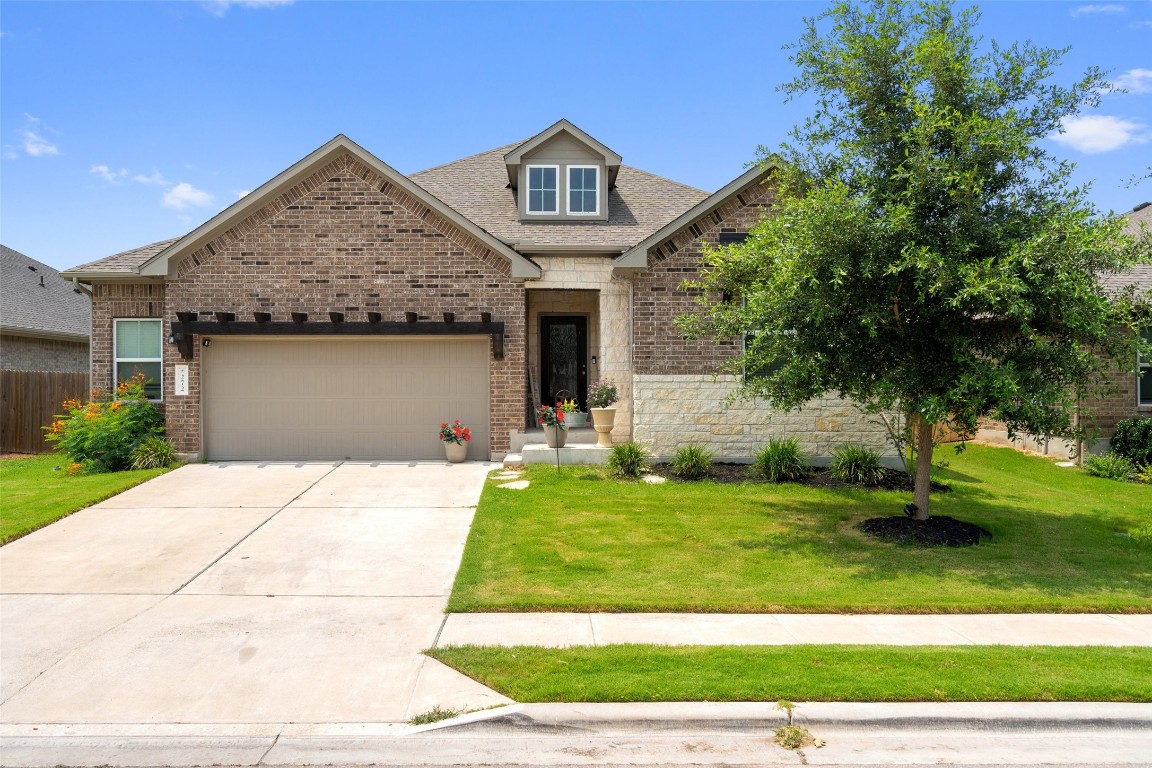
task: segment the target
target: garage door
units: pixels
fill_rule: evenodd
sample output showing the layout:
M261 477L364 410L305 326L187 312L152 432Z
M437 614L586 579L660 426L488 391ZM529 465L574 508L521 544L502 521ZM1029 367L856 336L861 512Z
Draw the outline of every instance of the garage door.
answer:
M448 338L259 339L216 337L203 351L203 406L205 451L209 460L378 459L444 459L444 450L437 437L441 421L458 419L473 430L469 459L489 458L488 337Z

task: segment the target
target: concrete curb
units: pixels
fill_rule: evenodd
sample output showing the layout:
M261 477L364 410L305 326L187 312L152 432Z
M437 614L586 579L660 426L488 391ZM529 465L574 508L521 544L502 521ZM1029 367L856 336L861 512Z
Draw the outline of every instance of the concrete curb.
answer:
M1108 728L1152 731L1152 704L1093 702L1037 702L1033 703L981 702L940 703L930 702L887 703L796 702L794 722L808 726L839 727L964 729L969 730L1009 729L1074 729ZM544 726L607 727L641 730L680 727L739 729L754 727L775 729L786 722L785 714L775 708L775 703L743 702L670 702L666 703L548 704L524 704L520 714Z

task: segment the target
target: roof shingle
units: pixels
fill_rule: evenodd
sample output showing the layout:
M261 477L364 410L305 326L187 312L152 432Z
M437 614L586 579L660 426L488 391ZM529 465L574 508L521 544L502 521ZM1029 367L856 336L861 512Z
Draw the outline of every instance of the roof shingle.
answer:
M60 277L56 270L8 247L0 245L0 329L33 335L46 334L89 338L91 322L91 304L88 296L75 291L70 281Z
M508 188L504 155L522 143L518 142L413 174L409 178L476 224L507 243L530 245L617 248L634 245L708 196L704 191L627 166L620 167L615 188L609 192L608 222L525 222L520 220L515 191Z

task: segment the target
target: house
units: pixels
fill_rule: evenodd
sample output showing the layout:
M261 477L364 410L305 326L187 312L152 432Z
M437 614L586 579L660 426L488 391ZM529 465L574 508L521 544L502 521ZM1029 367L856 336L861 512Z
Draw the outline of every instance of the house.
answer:
M643 441L656 456L669 456L683 443L707 443L722 458L748 458L773 434L795 434L815 454L826 457L841 442L859 442L883 450L884 430L849 403L830 398L797 413L772 415L762 404L724 404L737 380L712 376L718 362L738 350L737 343L687 342L677 334L673 319L695 306L680 284L698 272L702 242L717 243L747 231L773 199L772 170L750 169L713 195L623 164L621 155L564 119L529 139L407 176L340 135L186 235L71 268L64 274L92 286L93 300L93 385L106 386L139 370L153 380L152 396L163 404L170 438L183 453L212 460L336 458L443 459L437 433L441 421L459 419L473 430L471 458L500 458L531 428L531 402L573 395L583 403L589 381L611 378L621 391L612 439Z
M1117 424L1123 420L1135 417L1152 417L1152 361L1141 357L1134 368L1123 370L1114 367L1111 374L1112 394L1102 397L1087 398L1082 401L1077 418L1082 421L1094 437L1085 445L1059 439L1049 440L1041 436L1022 434L1010 441L1003 423L986 422L976 435L977 439L998 444L1011 445L1019 449L1064 458L1077 458L1086 452L1099 453L1106 451ZM1101 274L1099 280L1106 291L1115 293L1133 285L1139 293L1152 293L1152 260L1124 272ZM1125 231L1134 236L1152 229L1152 203L1144 202L1123 215L1127 220ZM1152 341L1152 328L1145 330L1145 337Z
M89 367L89 338L91 303L87 295L74 287L71 281L60 277L56 270L11 248L0 245L0 370L87 372Z

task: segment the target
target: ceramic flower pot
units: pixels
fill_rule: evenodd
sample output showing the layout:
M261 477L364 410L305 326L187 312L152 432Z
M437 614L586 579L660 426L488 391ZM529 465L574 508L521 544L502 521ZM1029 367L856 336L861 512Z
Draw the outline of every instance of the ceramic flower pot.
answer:
M544 425L543 428L548 447L553 448L563 447L567 439L567 430L557 426Z
M460 463L466 460L468 445L467 443L458 443L447 441L444 443L447 461L451 463Z

